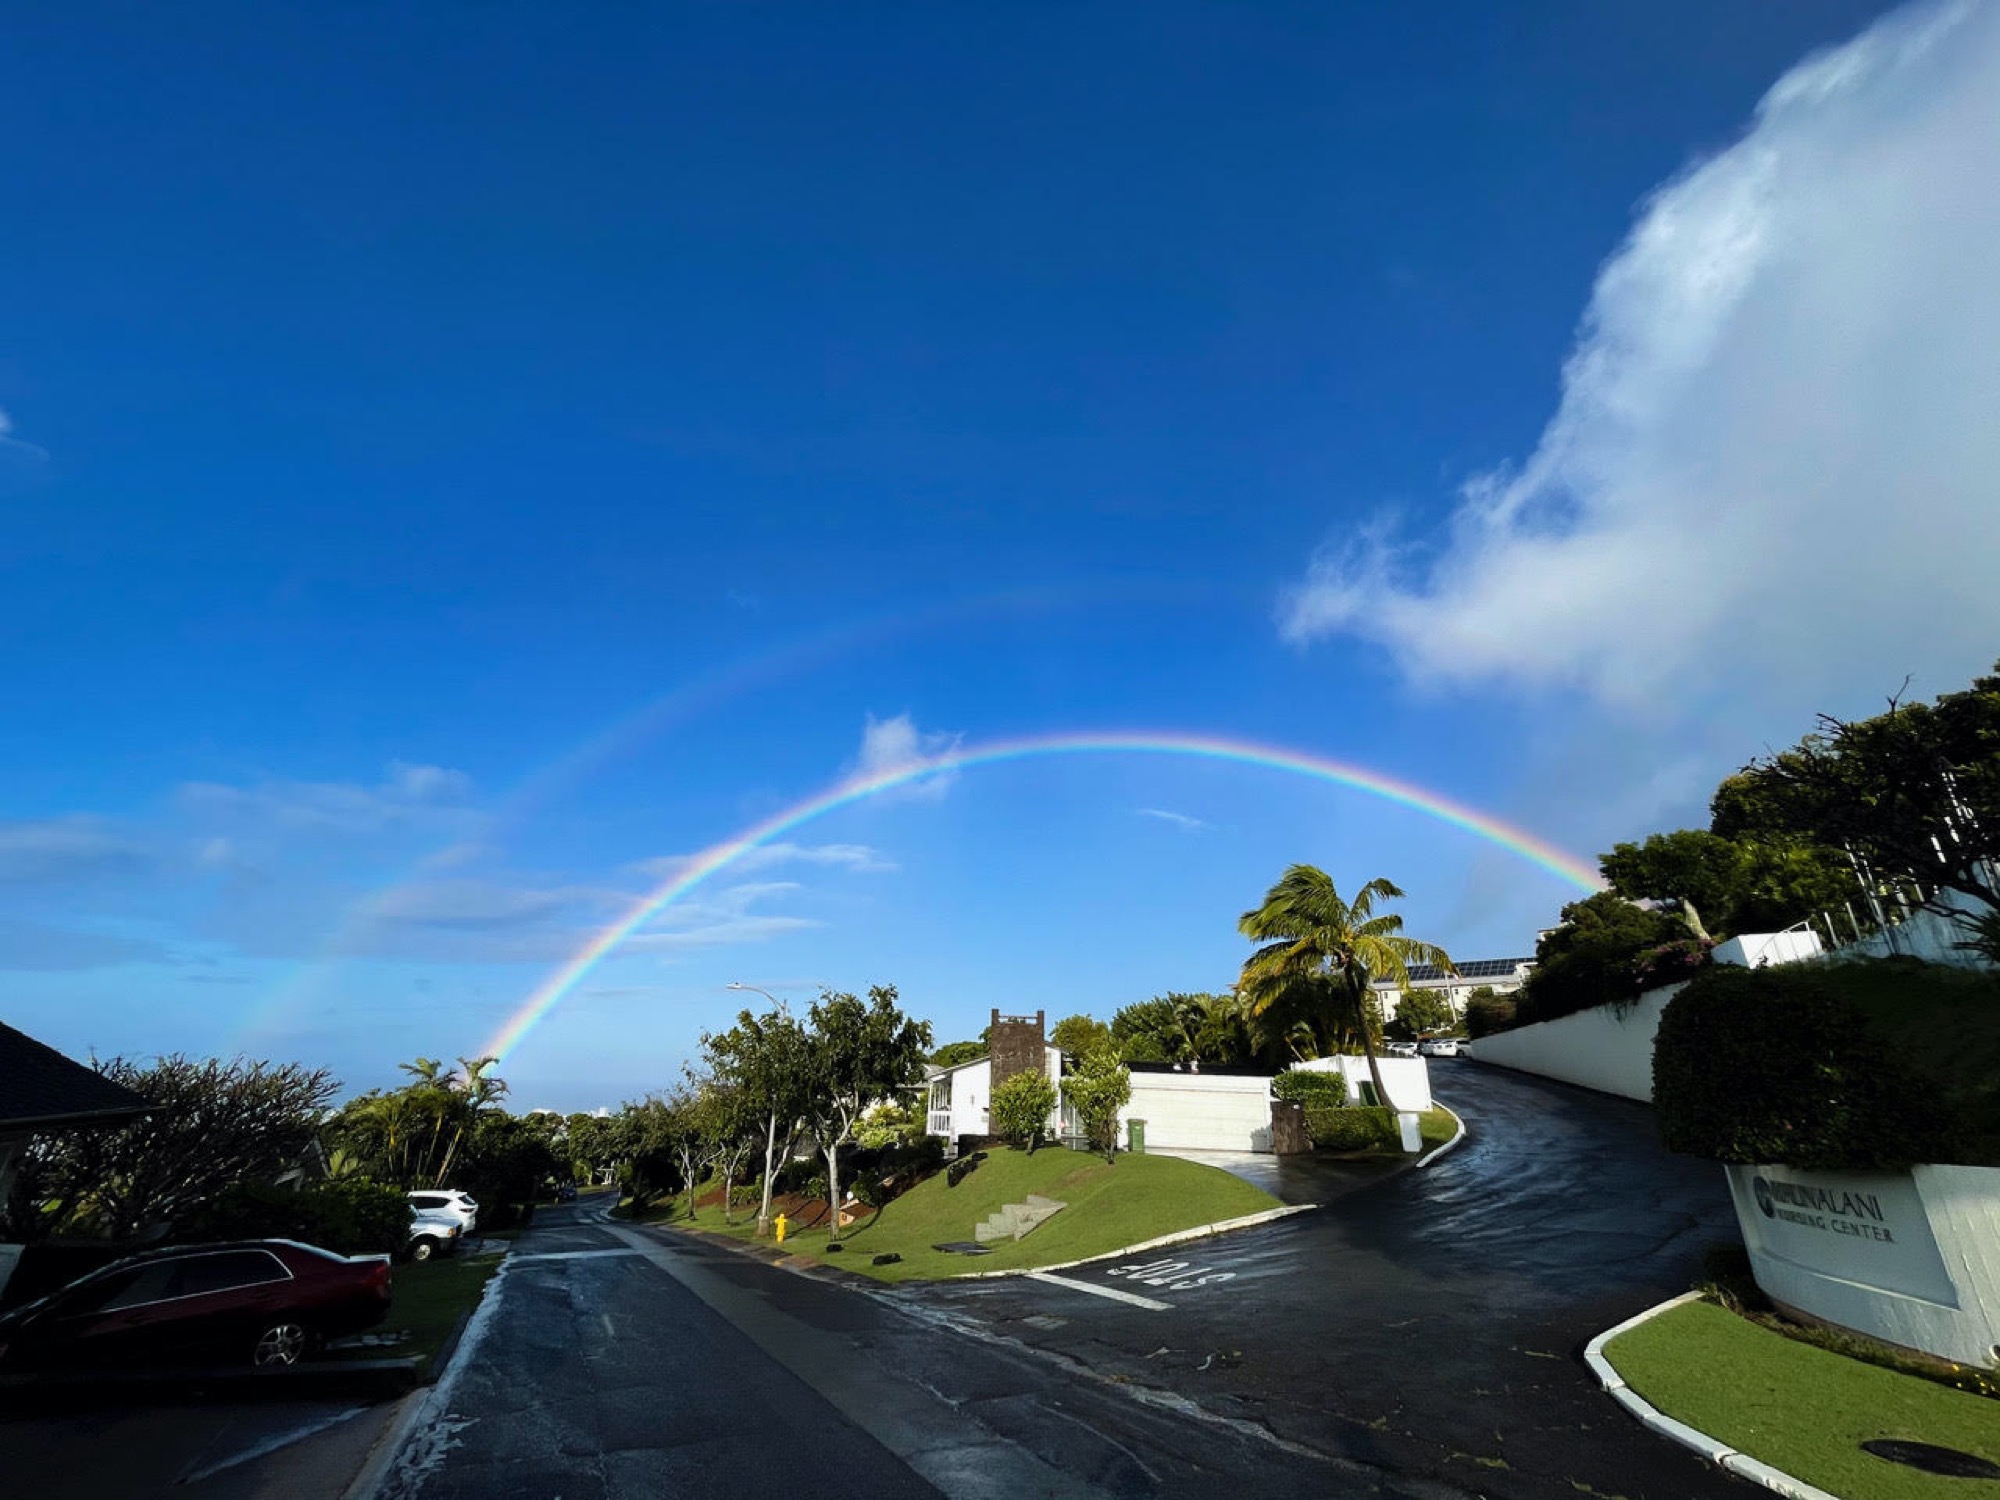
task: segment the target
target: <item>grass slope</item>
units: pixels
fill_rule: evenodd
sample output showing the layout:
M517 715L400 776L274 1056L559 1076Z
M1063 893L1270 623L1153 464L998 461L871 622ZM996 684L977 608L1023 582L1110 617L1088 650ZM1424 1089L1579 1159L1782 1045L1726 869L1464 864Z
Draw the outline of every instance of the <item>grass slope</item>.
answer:
M2000 1482L1941 1477L1891 1463L1859 1450L1859 1442L1879 1438L1911 1439L1967 1451L2000 1463L2000 1402L1865 1364L1785 1338L1709 1303L1689 1303L1612 1340L1605 1355L1632 1389L1665 1413L1779 1469L1848 1500L1926 1500L1930 1497L2000 1500Z
M1213 1167L1165 1156L1120 1154L1114 1167L1098 1156L1047 1146L1033 1154L997 1148L953 1189L942 1172L903 1194L873 1219L842 1234L844 1251L826 1256L827 1262L889 1281L944 1278L974 1272L1035 1267L1090 1257L1168 1233L1278 1207L1278 1200L1251 1184ZM989 1255L973 1257L935 1251L934 1243L972 1240L975 1225L1007 1203L1023 1202L1031 1192L1063 1202L1068 1206L1021 1241L998 1241ZM754 1209L733 1226L724 1227L719 1206L677 1223L747 1239L754 1234ZM816 1257L826 1253L825 1227L790 1233L785 1248ZM871 1258L888 1251L902 1255L901 1263L877 1267Z

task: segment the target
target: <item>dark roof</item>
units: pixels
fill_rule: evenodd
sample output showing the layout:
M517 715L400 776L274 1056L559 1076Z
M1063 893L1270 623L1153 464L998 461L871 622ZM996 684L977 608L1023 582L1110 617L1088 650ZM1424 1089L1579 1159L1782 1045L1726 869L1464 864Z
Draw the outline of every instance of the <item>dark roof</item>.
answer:
M1456 967L1460 979L1476 979L1514 976L1519 965L1533 965L1533 957L1471 960L1458 963ZM1411 964L1408 970L1411 983L1417 985L1434 984L1446 978L1444 971L1432 964ZM1390 982L1379 978L1374 983L1381 984Z
M149 1106L141 1096L10 1027L0 1023L0 1127L31 1127L47 1125L77 1125L97 1121L112 1123L144 1113Z

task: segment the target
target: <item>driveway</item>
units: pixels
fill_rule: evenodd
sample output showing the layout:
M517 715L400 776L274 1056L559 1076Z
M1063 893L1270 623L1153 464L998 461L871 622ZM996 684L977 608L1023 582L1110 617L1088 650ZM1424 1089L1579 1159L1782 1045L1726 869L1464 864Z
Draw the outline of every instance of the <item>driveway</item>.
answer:
M1286 1438L1363 1466L1387 1482L1437 1482L1495 1497L1605 1495L1672 1497L1748 1494L1742 1484L1644 1431L1601 1394L1580 1361L1580 1346L1601 1329L1691 1284L1704 1244L1737 1234L1720 1169L1661 1151L1649 1107L1465 1061L1440 1061L1432 1067L1435 1092L1467 1121L1471 1139L1434 1165L1343 1196L1327 1208L1228 1237L1066 1272L1060 1278L944 1283L902 1289L894 1294L941 1317L993 1331L1115 1377L1192 1400L1208 1412L1257 1423Z

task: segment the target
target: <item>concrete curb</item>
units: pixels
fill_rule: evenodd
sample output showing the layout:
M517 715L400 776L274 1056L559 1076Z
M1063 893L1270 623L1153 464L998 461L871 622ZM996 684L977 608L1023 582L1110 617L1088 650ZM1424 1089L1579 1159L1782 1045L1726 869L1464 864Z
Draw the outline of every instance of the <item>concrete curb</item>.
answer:
M1419 1169L1428 1168L1441 1158L1457 1148L1466 1140L1467 1128L1463 1119L1447 1106L1439 1102L1433 1098L1434 1107L1441 1109L1452 1117L1457 1125L1457 1131L1452 1138L1418 1160L1414 1165Z
M1315 1210L1319 1205L1290 1205L1175 1232L1109 1251L1068 1261L1046 1265L967 1273L943 1280L992 1279L1025 1276L1037 1272L1051 1272L1171 1246L1259 1225L1294 1215Z
M461 1370L498 1304L510 1257L503 1256L499 1268L484 1286L479 1303L461 1321L431 1369L432 1382L404 1397L396 1414L370 1450L359 1471L341 1495L341 1500L375 1500L412 1437L424 1426L444 1417Z
M1637 1420L1655 1433L1695 1452L1720 1467L1791 1500L1841 1500L1836 1496L1784 1473L1662 1413L1631 1389L1602 1353L1607 1342L1661 1314L1702 1298L1700 1292L1688 1292L1656 1305L1600 1333L1584 1347L1584 1360L1605 1391Z

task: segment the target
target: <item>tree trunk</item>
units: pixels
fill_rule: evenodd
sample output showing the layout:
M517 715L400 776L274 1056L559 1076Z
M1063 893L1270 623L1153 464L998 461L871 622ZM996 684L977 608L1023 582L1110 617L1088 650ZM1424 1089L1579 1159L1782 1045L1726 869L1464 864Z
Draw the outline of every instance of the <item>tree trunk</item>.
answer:
M776 1154L776 1133L778 1120L775 1112L768 1117L760 1209L755 1232L760 1237L768 1235L771 1230L774 1170L774 1158Z
M731 1217L731 1193L736 1161L734 1155L724 1154L720 1159L723 1187L723 1221L726 1226L734 1222Z
M839 1235L839 1218L841 1197L838 1178L837 1157L838 1141L823 1149L826 1161L830 1219L829 1230L829 1243L837 1242Z
M1355 1016L1360 1037L1379 1105L1386 1108L1394 1109L1384 1082L1369 1030L1366 1006L1367 995L1365 989L1354 996Z

